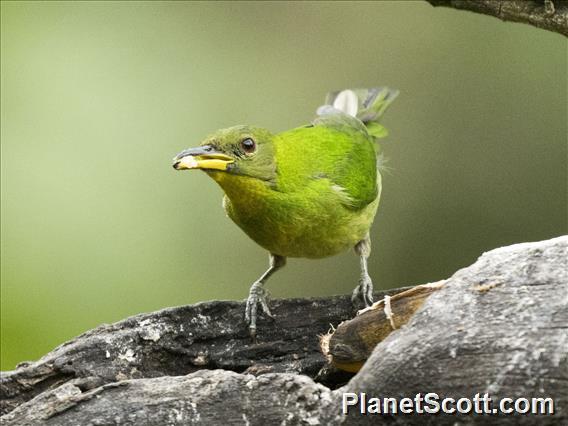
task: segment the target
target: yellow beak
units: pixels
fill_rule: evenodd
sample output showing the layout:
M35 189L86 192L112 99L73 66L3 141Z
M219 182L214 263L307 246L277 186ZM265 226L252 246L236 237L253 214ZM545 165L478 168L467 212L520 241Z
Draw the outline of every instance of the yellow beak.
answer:
M229 164L235 162L233 158L227 155L217 151L212 147L208 145L187 149L178 154L173 160L173 166L176 170L199 169L216 170L227 171Z

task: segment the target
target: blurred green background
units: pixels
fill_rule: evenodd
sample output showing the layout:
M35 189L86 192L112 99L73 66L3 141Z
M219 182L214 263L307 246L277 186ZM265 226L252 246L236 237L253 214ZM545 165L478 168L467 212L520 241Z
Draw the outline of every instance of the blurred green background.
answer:
M142 312L209 299L245 299L250 284L266 267L267 255L226 218L221 206L222 191L202 172L174 172L171 157L218 128L247 123L280 131L308 122L328 90L388 84L402 92L383 120L391 136L382 144L392 170L385 178L382 202L372 233L374 248L369 267L378 289L439 281L473 262L484 251L506 244L545 239L566 233L567 179L567 122L566 38L522 24L504 23L490 17L431 6L424 2L305 3L63 2L2 2L1 7L1 251L1 369L11 369L21 360L36 359L55 346L92 327ZM358 279L358 261L352 252L320 261L294 260L268 284L273 297L320 296L351 292Z

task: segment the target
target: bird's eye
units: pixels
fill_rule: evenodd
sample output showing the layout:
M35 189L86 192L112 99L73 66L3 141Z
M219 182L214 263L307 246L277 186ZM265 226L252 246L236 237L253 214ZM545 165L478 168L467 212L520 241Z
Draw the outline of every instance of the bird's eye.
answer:
M241 142L241 147L245 153L249 154L253 153L256 149L256 145L254 141L250 138L247 138L242 141Z

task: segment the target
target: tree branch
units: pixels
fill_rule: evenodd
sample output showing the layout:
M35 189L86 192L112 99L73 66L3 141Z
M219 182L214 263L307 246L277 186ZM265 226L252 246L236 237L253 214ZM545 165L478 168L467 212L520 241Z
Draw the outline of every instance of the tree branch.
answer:
M505 21L519 22L529 24L539 28L559 33L568 36L568 1L564 0L426 0L434 6L441 6L455 8L493 16Z
M153 377L186 375L204 369L222 369L242 373L255 373L285 372L315 376L325 362L320 350L317 336L328 332L332 324L337 324L352 317L355 313L348 296L335 296L323 298L274 300L270 305L277 321L260 321L258 332L258 343L253 344L243 318L244 302L214 301L167 309L147 314L140 314L117 323L97 327L60 346L36 362L22 362L16 370L2 374L0 384L2 391L0 414L4 414L41 393L58 387L65 383L71 383L83 390L122 380ZM375 293L375 301L387 294L394 294L401 289Z
M505 397L554 398L554 416L483 416L482 423L526 425L538 423L568 423L568 355L566 350L568 323L567 277L568 236L541 242L512 245L483 254L476 263L446 279L443 287L430 295L406 325L396 329L378 344L363 367L342 389L332 390L338 382L317 383L317 371L325 362L318 348L318 335L352 315L348 296L273 301L276 321L259 323L259 343L252 344L242 320L242 302L208 302L139 315L111 325L100 326L59 347L36 362L24 364L1 376L3 425L152 424L375 424L383 422L407 424L415 418L406 416L361 416L356 408L346 417L340 412L343 392L365 393L370 397L413 397L418 393L434 392L443 397L461 398L487 393L495 400ZM421 423L455 424L457 417L437 415L414 420Z

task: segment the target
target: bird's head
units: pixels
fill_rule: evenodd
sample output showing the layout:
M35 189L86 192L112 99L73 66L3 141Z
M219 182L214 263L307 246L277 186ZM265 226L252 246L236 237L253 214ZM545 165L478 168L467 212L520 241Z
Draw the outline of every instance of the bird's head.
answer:
M276 167L273 140L274 136L268 131L261 128L249 126L237 126L220 130L205 139L198 147L186 149L173 158L173 166L176 170L201 169L215 178L218 174L245 176L266 181L273 181L276 176Z

